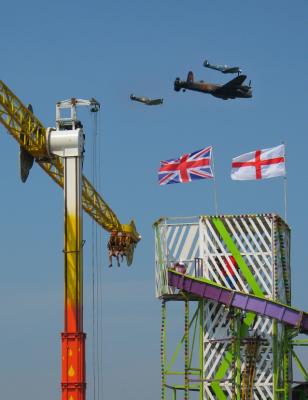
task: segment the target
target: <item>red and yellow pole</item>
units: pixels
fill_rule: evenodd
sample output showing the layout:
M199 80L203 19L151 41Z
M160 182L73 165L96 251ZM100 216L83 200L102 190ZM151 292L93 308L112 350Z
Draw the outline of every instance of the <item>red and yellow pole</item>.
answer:
M80 157L69 157L65 159L65 181L64 185L65 207L65 220L64 227L65 231L64 244L64 266L65 280L64 303L64 331L62 334L62 400L84 400L86 387L85 376L85 334L83 331L83 263L82 246L83 248L82 227L81 178L81 161Z
M83 331L83 238L82 215L82 165L83 143L83 134L81 129L73 130L60 130L48 132L48 140L49 152L54 155L61 156L64 162L64 276L65 280L64 289L64 330L61 335L62 337L62 400L85 400L86 395L85 364L85 339L86 335Z

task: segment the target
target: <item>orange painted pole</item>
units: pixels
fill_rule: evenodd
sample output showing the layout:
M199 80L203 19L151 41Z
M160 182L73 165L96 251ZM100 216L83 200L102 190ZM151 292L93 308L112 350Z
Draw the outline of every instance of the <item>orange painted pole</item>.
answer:
M85 364L85 334L83 330L83 237L82 214L82 160L84 148L84 135L81 128L75 128L75 120L70 121L72 129L61 129L60 119L57 111L57 129L51 128L47 130L47 145L48 153L52 156L62 157L64 166L64 276L65 280L64 289L64 329L62 333L62 400L85 400L86 395Z
M64 187L65 215L64 228L65 232L64 239L64 275L65 279L64 302L64 330L62 333L62 400L85 400L86 396L85 363L85 339L86 335L83 331L83 252L82 217L81 156L76 157L64 157Z

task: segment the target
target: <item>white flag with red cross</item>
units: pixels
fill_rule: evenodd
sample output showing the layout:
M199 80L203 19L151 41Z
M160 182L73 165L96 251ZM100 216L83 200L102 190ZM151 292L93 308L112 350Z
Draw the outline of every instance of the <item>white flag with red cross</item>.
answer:
M285 159L285 148L284 144L271 148L258 150L241 155L232 159L232 165L231 178L234 180L258 180L282 176L286 176Z

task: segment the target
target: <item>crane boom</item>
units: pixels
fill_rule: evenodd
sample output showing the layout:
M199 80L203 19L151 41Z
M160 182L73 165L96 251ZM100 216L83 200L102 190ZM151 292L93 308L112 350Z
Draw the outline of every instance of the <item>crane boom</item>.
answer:
M29 155L33 157L39 165L57 184L63 188L64 182L64 168L62 158L55 156L51 158L47 147L47 130L39 120L0 79L0 121L11 135ZM128 235L129 239L129 250L126 257L128 265L132 263L133 250L140 238L133 221L128 224L121 224L116 215L96 190L87 178L83 174L82 179L82 205L84 210L101 226L109 232L122 232Z

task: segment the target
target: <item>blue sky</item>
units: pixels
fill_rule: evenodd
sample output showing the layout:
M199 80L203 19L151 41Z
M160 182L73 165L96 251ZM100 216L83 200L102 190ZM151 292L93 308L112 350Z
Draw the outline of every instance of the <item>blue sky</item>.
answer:
M232 158L245 152L286 143L288 179L288 221L292 229L292 285L294 306L308 310L306 283L308 277L305 246L308 182L306 175L306 152L308 141L306 132L307 78L307 19L308 5L306 1L246 1L218 2L202 1L180 2L171 0L163 2L125 1L46 1L6 2L1 8L1 78L25 104L32 102L35 113L45 126L55 125L55 101L72 97L87 98L94 97L101 101L101 179L103 196L124 224L134 218L143 239L137 248L133 267L107 268L106 251L103 255L103 345L104 397L158 399L160 392L159 341L160 323L160 303L154 297L154 237L151 224L161 216L214 214L213 182L201 181L190 184L159 187L157 177L158 162L210 145L214 147L219 209L221 213L249 213L276 212L283 215L283 184L281 179L258 182L235 182L230 180L230 163ZM45 396L55 398L60 395L60 334L62 327L63 272L63 197L60 189L35 165L26 184L20 182L18 176L18 146L0 126L2 194L0 211L1 229L0 329L1 335L0 385L3 398L28 400ZM175 77L185 78L189 70L194 71L195 78L220 83L226 82L229 77L202 67L205 57L214 63L239 65L252 81L254 98L223 101L210 96L191 92L177 93L172 89ZM91 221L85 216L85 327L88 349L89 399L92 395L91 368ZM164 105L157 107L147 107L129 100L130 93L164 98ZM91 126L89 116L84 112L85 129ZM90 170L91 159L85 161L86 174ZM91 143L91 129L87 129L87 143ZM88 144L86 157L92 153Z

